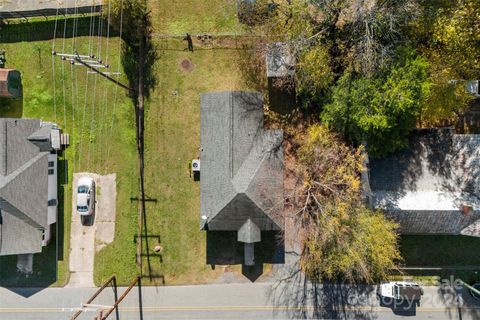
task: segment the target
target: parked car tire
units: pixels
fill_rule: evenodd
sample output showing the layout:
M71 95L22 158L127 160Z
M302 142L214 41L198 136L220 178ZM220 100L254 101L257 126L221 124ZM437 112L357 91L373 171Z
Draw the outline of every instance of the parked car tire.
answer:
M393 306L394 299L389 297L384 297L382 296L380 297L382 305L387 306Z

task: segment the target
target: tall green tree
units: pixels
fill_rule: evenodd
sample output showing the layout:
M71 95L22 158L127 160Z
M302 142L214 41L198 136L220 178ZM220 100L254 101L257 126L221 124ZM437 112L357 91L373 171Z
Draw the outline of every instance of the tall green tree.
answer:
M405 146L408 135L415 126L422 109L429 94L431 85L428 72L429 68L428 62L424 58L418 56L414 57L407 57L404 62L397 65L380 76L376 77L367 77L345 73L339 80L333 90L332 97L332 102L325 106L322 116L323 121L331 128L342 133L349 140L358 143L367 142L369 152L373 155L382 155L396 150Z

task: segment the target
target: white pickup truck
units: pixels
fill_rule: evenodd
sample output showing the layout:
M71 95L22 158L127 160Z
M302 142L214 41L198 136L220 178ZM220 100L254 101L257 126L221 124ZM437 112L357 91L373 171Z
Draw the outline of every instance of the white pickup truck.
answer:
M411 301L416 300L420 300L420 299L424 292L422 288L418 284L414 282L398 281L394 281L390 282L381 284L378 291L378 295L382 298L392 299L397 300L407 300Z

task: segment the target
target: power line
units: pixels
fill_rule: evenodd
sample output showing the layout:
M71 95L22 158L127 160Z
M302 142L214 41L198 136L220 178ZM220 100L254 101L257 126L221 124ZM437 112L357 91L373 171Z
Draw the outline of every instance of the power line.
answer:
M117 73L119 73L120 69L121 59L121 54L120 56L122 42L123 24L123 0L121 0L120 24L119 31L119 36L118 53L119 51L117 62ZM112 118L109 137L111 138L113 134L113 130L115 118L117 100L118 96L118 86L115 86L114 99L112 114ZM111 144L109 144L107 150L107 158L109 157L110 153ZM119 77L118 74L116 79L118 81Z
M91 114L92 114L91 122L90 133L89 150L89 161L88 163L90 168L90 157L95 155L95 144L93 141L92 134L96 141L98 135L94 134L95 124L95 114L96 110L97 90L96 85L97 87L97 77L95 77L94 82L94 87L92 103L92 110ZM101 16L99 16L98 21L97 44L97 57L100 57L102 53L102 42L103 26L103 22ZM97 65L91 65L92 67L96 68L100 67ZM93 165L96 165L95 159L93 159ZM102 0L100 0L100 5L102 5ZM83 65L85 63L79 63Z
M73 64L71 66L71 73L72 95L72 135L75 135L76 123L76 119L75 114L78 108L78 74L75 69ZM78 15L77 0L75 0L75 5L74 20L72 32L72 49L75 53L77 50L77 43L76 39L78 32ZM77 156L74 152L73 170L75 173L77 164ZM72 83L75 82L75 85Z
M56 102L56 89L55 68L55 59L53 55L52 56L52 71L53 91L53 100L54 116L55 122L57 121ZM59 4L57 4L56 14L55 21L54 35L52 43L52 53L55 52L56 38L58 20L59 6Z
M63 98L63 111L64 125L64 129L65 131L67 127L66 120L66 101L65 82L65 68L63 63L62 66L62 78ZM65 6L65 11L64 26L63 39L62 50L64 53L65 49L65 44L67 25L67 16L68 12L66 7Z
M106 46L105 63L109 66L109 58L110 53L109 51L110 45L109 47L110 37L110 25L111 3L112 2L108 1L107 17L107 21ZM108 126L107 122L102 122L101 129L101 136L103 140L101 144L102 159L106 159L105 155L107 151L106 149L106 145L108 142L107 132L108 130ZM108 112L108 108L109 104L107 102L107 95L109 87L106 82L106 88L104 91L103 106L103 110L102 119L106 119ZM105 170L108 165L107 161L104 161Z

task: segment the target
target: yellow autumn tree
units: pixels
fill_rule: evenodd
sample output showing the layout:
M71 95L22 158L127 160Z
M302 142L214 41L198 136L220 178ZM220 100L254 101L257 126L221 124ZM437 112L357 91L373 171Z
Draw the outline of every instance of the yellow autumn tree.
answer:
M436 18L433 23L433 41L427 51L430 60L432 84L430 94L425 103L421 116L421 125L426 126L436 125L440 122L446 120L453 123L461 116L468 107L473 98L465 89L466 81L477 79L480 72L480 2L476 0L454 0L447 6L440 7Z
M384 279L395 266L400 257L397 243L396 224L386 219L382 213L370 210L363 203L361 197L361 181L360 176L363 169L364 149L349 147L338 137L323 126L316 124L309 127L305 133L297 134L295 143L298 147L295 152L297 161L294 169L297 180L291 202L303 244L300 266L311 280L335 280L342 279L350 281L372 282Z
M437 43L442 56L442 60L445 61L445 68L450 68L452 74L464 79L469 80L478 77L480 70L480 2L477 0L455 0L456 5L450 9L444 11L440 14L435 23L434 38Z

